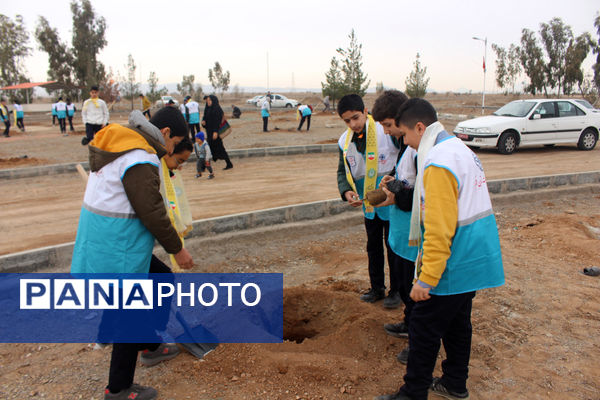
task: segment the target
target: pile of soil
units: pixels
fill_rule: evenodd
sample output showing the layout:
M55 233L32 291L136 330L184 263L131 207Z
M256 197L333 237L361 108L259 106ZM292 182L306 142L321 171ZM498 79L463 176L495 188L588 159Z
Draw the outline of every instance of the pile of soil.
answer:
M19 166L27 165L27 166L47 164L46 160L33 157L29 157L25 155L25 156L18 157L0 158L0 169L5 168L10 169Z

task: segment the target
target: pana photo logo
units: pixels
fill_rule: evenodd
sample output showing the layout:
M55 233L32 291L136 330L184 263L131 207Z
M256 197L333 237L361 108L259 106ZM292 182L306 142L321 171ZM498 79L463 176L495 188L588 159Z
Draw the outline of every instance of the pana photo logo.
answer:
M257 306L261 299L261 289L256 283L222 282L216 284L208 282L200 283L193 282L181 283L156 282L149 279L20 279L20 309L142 309L153 309L155 305L161 308L165 302L174 300L177 307L186 306L193 307L197 305L208 307L219 305L225 305L229 307L240 303L247 307ZM219 295L221 288L225 288L227 292L225 296Z

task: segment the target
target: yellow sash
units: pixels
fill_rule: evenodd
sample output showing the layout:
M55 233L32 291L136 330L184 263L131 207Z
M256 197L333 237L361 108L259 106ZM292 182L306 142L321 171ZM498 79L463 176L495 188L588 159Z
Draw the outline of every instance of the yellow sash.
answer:
M377 132L375 122L371 115L367 115L368 122L367 123L366 142L365 157L366 161L365 170L365 175L363 189L363 203L365 207L365 212L370 213L374 212L374 207L370 205L365 195L370 191L376 189L378 161ZM354 192L358 193L350 168L347 161L347 151L353 135L353 132L349 127L346 133L346 139L343 151L343 155L347 181L349 182Z
M162 166L161 193L166 203L167 212L172 225L174 226L178 233L183 246L184 244L184 236L192 230L191 215L181 180L180 176L177 173L177 171L173 171L174 175L172 179L164 157L161 161ZM180 268L176 262L174 256L170 255L171 262L177 272Z

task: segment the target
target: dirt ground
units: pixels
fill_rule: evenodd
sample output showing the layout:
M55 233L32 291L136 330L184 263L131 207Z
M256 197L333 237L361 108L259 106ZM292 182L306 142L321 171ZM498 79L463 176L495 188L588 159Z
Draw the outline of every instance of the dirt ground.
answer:
M320 221L190 241L189 246L194 255L202 254L204 261L195 272L284 272L284 342L280 344L223 344L201 361L186 353L155 368L138 367L135 381L157 387L161 399L370 399L375 395L396 391L406 368L394 359L407 341L387 336L382 327L384 323L398 321L401 310L385 310L380 303L367 304L358 300L359 293L368 287L364 230L360 218L341 215ZM600 286L600 278L581 275L582 267L600 264L600 239L587 227L600 227L600 190L562 196L552 192L537 200L527 196L495 200L507 283L502 287L479 292L475 299L472 318L474 331L468 388L472 399L599 399L600 385L597 376L600 366L600 304L595 300ZM1 344L0 349L0 399L100 399L107 378L110 349L94 350L87 344Z
M345 214L326 219L188 241L187 246L198 261L194 272L284 272L284 342L280 344L223 344L201 361L186 353L160 366L137 369L136 382L157 387L162 400L271 399L370 399L376 395L396 391L406 370L394 357L406 346L406 340L386 336L382 324L399 320L402 310L385 310L380 303L366 305L357 298L368 287L364 228L360 216ZM473 318L474 333L468 386L472 399L600 399L600 336L600 304L597 300L600 278L581 275L582 268L600 264L600 202L600 188L578 192L505 195L494 200L501 241L507 283L503 287L479 292L474 301ZM225 172L217 162L216 180L194 179L194 166L189 162L182 170L195 219L337 197L335 176L336 154L234 160L235 168ZM0 344L0 399L101 399L107 378L110 349L94 350L90 344ZM1 181L3 195L0 201L0 230L5 233L0 244L0 255L74 240L84 186L76 173ZM510 157L478 149L488 179L600 170L599 148L589 152L577 151L573 145L553 148L522 149ZM82 135L62 136L34 121L27 133L0 141L0 168L18 168L29 165L86 160L86 149L79 144ZM281 130L262 135L257 111L244 113L245 120L233 121L234 132L225 145L231 148L334 142L344 128L336 115L315 115L310 134L291 132L296 122L292 113L278 112L274 119ZM446 112L468 113L470 109L459 104L471 101L447 96L443 107L457 106ZM457 121L443 121L450 130Z

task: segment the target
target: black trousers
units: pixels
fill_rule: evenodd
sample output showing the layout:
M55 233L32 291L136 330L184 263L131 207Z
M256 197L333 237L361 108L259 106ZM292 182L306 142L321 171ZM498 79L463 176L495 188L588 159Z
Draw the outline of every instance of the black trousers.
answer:
M52 125L55 125L55 122L57 117L56 115L52 115Z
M371 286L374 290L385 290L385 274L384 267L385 263L384 252L384 242L387 249L388 264L390 271L390 291L399 291L398 283L399 279L394 265L392 252L388 244L389 226L389 222L381 219L376 214L373 220L364 217L365 226L367 237L368 268Z
M9 136L10 127L11 125L9 120L7 119L8 120L4 120L5 128L3 135L7 137Z
M306 115L308 116L302 116L301 119L300 124L299 122L298 130L301 130L303 124L306 119L307 121L307 131L310 129L311 115Z
M212 166L209 164L207 167L206 163L206 159L197 159L197 163L196 165L197 169L197 173L200 173L206 171L204 170L208 170L211 175L213 172Z
M154 351L159 347L160 343L113 343L109 373L108 390L114 394L128 388L133 384L137 359L139 351L146 350ZM172 273L171 269L158 258L152 255L149 273ZM165 327L168 320L168 313L165 320L158 323L164 323Z
M19 128L23 131L25 130L24 121L23 123L23 118L18 118L16 123L18 128Z
M408 327L410 323L410 315L415 302L410 297L410 292L412 288L412 284L414 277L415 267L414 262L403 258L392 251L394 268L390 270L390 281L395 277L398 280L397 284L400 296L405 305L404 312L404 322ZM392 277L392 271L394 271L396 275Z
M95 133L97 133L101 128L102 130L102 125L99 125L86 123L85 125L86 131L86 136L89 141L92 141L94 137Z
M143 111L143 115L147 115L149 120L151 118L150 109L146 109L148 110Z
M270 117L262 117L263 121L263 132L267 132L268 130L268 118Z
M60 131L63 133L67 132L66 131L66 118L58 118L59 125L60 127Z
M195 134L200 131L200 125L199 123L195 123L193 124L189 124L189 130L191 135L192 143L194 140Z
M68 119L69 124L70 128L70 131L74 131L73 122L72 123L73 116L69 116L67 117Z
M447 389L458 392L465 392L468 375L468 365L470 357L472 333L471 317L472 301L476 292L469 292L461 294L445 296L438 296L432 295L429 300L415 303L410 317L409 334L409 352L407 368L404 383L400 391L414 400L426 400L440 346L440 339L446 352L446 359L442 363L442 383Z

